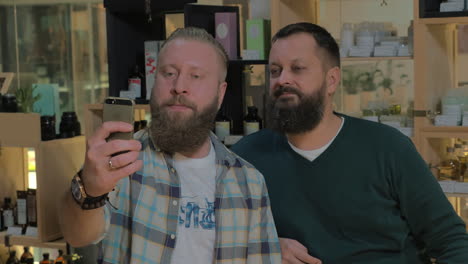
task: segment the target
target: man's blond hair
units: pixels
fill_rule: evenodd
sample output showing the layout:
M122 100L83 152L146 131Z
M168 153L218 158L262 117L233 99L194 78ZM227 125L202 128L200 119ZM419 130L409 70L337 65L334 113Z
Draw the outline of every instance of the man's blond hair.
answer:
M200 28L192 27L185 28L179 28L174 31L167 39L162 45L161 50L163 50L166 45L172 41L178 39L193 40L202 42L211 45L219 56L220 61L223 68L222 77L220 81L224 81L226 77L228 64L228 56L225 50L221 44L211 35L205 30Z

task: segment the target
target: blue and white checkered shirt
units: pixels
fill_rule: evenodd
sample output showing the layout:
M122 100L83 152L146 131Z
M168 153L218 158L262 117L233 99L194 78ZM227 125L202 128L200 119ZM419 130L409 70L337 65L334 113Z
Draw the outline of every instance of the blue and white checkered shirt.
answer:
M142 143L142 150L139 157L144 163L143 169L129 177L122 179L110 196L110 201L117 209L106 206L106 232L101 244L103 263L158 263L169 264L177 239L178 217L181 191L179 177L173 166L172 156L155 147L149 137L147 130L135 134L135 138ZM215 204L216 233L214 259L213 263L281 263L280 247L272 215L266 186L262 174L251 165L229 150L212 134L211 138L216 154L216 167L217 165Z

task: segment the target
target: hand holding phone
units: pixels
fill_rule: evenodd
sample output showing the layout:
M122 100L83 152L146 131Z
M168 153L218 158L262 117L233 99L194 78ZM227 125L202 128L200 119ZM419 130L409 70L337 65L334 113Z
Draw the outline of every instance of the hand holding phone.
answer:
M130 99L124 98L113 97L105 98L103 113L103 122L112 121L119 121L128 123L133 125L134 121L134 101ZM115 132L110 135L107 139L108 141L118 139L129 140L133 138L133 132Z

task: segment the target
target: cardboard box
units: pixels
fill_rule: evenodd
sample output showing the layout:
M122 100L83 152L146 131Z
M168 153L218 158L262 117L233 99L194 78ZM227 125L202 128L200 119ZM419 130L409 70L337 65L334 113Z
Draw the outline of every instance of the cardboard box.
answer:
M215 37L222 45L226 51L228 55L229 59L238 59L238 53L239 47L238 49L237 30L238 32L237 24L238 26L237 19L237 14L234 12L216 12L215 15L215 31L216 35Z
M247 50L257 50L260 55L260 59L268 59L270 47L271 37L271 31L270 20L260 19L249 19L246 23L247 45Z

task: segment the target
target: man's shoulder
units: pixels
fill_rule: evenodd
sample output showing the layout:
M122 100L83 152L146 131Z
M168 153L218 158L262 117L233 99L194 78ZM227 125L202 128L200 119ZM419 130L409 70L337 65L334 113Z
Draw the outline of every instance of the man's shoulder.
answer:
M351 138L353 143L359 144L363 143L368 144L382 146L388 149L399 148L404 145L412 145L410 138L409 138L397 129L393 127L383 124L376 122L354 117L344 115L340 115L344 117L346 130L345 135L350 142Z
M222 151L219 145L215 147L216 151L224 152L223 156L225 161L224 165L228 165L229 171L227 175L228 179L233 179L239 184L243 184L247 185L251 189L256 186L260 187L256 190L260 191L263 186L264 182L264 178L260 171L257 170L251 163L247 161L236 153L226 147L222 144Z
M262 129L262 130L244 137L238 142L230 148L237 154L242 153L254 151L267 151L274 146L274 142L280 140L283 136L279 133L269 129Z

